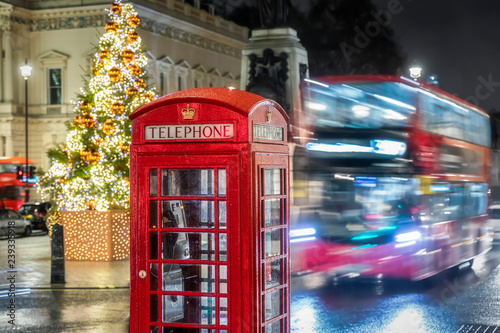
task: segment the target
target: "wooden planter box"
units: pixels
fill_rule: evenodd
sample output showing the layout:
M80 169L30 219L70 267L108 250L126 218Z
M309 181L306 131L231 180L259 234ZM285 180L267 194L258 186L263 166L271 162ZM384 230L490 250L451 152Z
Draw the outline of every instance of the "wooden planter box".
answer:
M128 211L107 211L103 212L95 211L83 211L77 212L61 211L61 217L64 228L64 238L65 260L81 260L102 261L123 260L129 258L130 234L130 215Z

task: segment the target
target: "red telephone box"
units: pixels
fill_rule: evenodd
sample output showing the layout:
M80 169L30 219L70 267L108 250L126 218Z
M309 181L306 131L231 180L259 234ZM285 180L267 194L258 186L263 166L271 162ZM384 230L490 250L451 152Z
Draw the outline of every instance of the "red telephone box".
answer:
M131 307L131 332L205 332L209 333L272 332L290 332L290 275L288 226L289 216L289 152L287 142L287 115L277 103L248 92L224 88L198 88L171 94L138 108L129 116L132 120L131 171Z

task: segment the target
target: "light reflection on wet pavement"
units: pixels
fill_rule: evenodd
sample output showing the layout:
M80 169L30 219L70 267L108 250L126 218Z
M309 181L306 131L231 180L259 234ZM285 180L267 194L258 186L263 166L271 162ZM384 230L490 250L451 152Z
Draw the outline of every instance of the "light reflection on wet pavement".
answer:
M429 332L456 332L464 324L500 325L500 284L499 249L495 250L475 262L473 267L458 274L447 273L434 281L423 283L409 283L398 281L385 282L383 295L377 295L372 286L353 283L332 289L327 278L318 274L292 278L291 309L291 332L351 332L355 333L370 332L420 333ZM16 329L8 324L7 316L0 318L0 331L39 332L128 332L129 316L129 261L100 263L66 261L66 285L50 285L50 254L48 236L34 234L32 238L17 238L18 259L16 289L25 295L16 295ZM4 291L8 288L6 266L5 240L0 240L0 279L0 307L5 310L9 300Z

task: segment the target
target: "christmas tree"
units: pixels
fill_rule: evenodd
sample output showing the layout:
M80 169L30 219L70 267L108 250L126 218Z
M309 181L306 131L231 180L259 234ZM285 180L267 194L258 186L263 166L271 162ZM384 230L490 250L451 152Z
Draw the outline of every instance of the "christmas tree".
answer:
M38 186L43 197L49 197L55 204L57 210L67 210L71 211L125 209L129 208L129 147L131 140L131 124L128 115L139 106L153 100L156 96L153 88L147 88L145 81L147 59L141 45L141 40L136 31L140 20L132 5L114 1L108 13L109 21L106 25L105 34L101 36L97 49L93 56L93 68L75 103L76 115L73 122L67 124L68 128L66 142L48 151L48 155L52 162L50 169L39 179Z

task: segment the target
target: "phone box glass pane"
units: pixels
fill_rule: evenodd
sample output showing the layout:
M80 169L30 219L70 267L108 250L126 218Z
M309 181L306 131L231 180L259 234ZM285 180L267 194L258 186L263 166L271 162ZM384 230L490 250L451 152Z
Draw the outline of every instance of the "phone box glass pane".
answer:
M150 290L153 291L157 291L158 289L158 264L156 263L150 263Z
M221 297L219 300L219 321L220 325L228 325L228 302L226 297Z
M162 266L163 277L162 275L162 291L169 291L200 292L215 292L215 265L195 264L172 264L164 263Z
M216 313L215 305L215 297L193 296L169 295L163 295L162 298L162 321L168 323L185 323L207 325L214 325Z
M218 196L221 197L225 197L226 195L226 170L224 169L219 169L218 172Z
M152 169L150 170L149 181L149 195L152 196L157 196L158 192L158 170L156 169Z
M226 265L222 265L220 266L219 267L219 292L222 293L227 293L227 267Z
M153 201L149 201L149 227L152 228L157 228L158 214L157 201L155 200L151 200Z
M172 201L161 201L162 209L162 228L214 228L215 215L214 212L214 201L183 200L174 200Z
M151 295L150 296L150 321L153 322L158 322L158 295L154 294L153 294Z
M283 280L282 281L283 271L283 259L271 260L273 261L263 263L264 280L265 284L265 290L282 284Z
M281 204L282 200L280 199L265 199L264 202L264 227L274 226L277 225L281 225L282 223L281 212Z
M226 201L219 201L218 206L219 204L219 229L226 229L227 227L227 206Z
M151 232L149 233L150 241L150 259L158 259L158 241L157 236L158 238L157 232Z
M214 195L214 169L162 169L162 196L197 196Z
M227 261L227 235L226 233L223 233L219 234L219 261Z
M264 317L266 321L281 315L283 312L283 308L282 299L283 289L278 289L280 290L275 290L268 293L263 296L264 300L263 299L264 307Z
M273 230L264 232L264 238L263 242L264 246L264 257L268 257L280 255L282 254L282 229L275 229Z
M281 333L283 332L282 327L282 320L279 320L265 326L265 333Z
M214 233L202 233L170 232L162 232L161 236L162 238L162 259L181 260L215 260L215 248Z
M264 169L264 194L267 195L277 195L282 194L281 191L281 169Z

